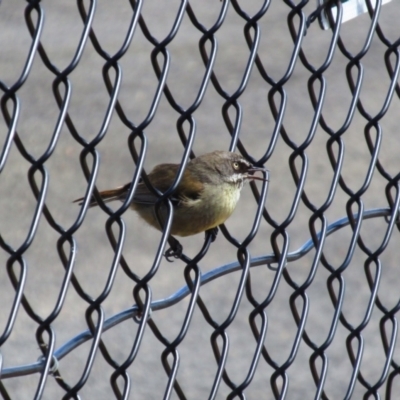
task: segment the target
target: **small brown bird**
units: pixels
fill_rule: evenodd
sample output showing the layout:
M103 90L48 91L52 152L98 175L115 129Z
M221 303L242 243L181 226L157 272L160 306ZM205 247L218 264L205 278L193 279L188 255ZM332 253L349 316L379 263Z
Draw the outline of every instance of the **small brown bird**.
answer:
M225 222L235 209L240 196L241 189L246 181L255 179L264 181L268 179L254 176L256 171L267 171L262 167L257 167L253 165L240 155L225 151L214 151L189 161L179 184L171 199L174 209L174 214L170 234L180 236L187 236L210 230ZM154 205L159 198L148 189L144 182L140 182L134 194L131 206L147 223L159 230L162 229L156 216ZM175 164L159 164L148 175L149 180L154 187L162 192L167 191L174 181L179 165ZM106 202L117 200L124 201L130 187L131 183L117 188L100 192L101 198ZM168 206L160 204L159 213L163 221L167 216ZM91 200L90 206L96 206L97 202L94 196ZM83 197L74 201L82 203Z

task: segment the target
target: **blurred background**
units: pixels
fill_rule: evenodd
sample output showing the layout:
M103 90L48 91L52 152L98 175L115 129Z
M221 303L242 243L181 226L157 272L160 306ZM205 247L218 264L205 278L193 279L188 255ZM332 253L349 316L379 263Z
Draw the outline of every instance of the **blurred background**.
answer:
M181 162L185 148L178 134L194 137L192 151L197 155L218 149L234 149L238 139L249 156L265 165L270 172L264 217L247 249L251 258L296 252L316 232L340 219L373 208L387 209L392 218L397 218L396 200L400 170L398 125L400 12L397 0L378 7L380 13L366 14L324 32L316 20L306 27L307 18L318 8L316 2L195 0L191 2L147 0L138 4L124 0L110 2L100 1L15 2L4 0L0 5L0 169L0 334L2 371L36 362L42 354L39 336L57 349L88 328L89 300L82 292L95 299L109 289L97 308L106 319L135 305L133 291L137 284L120 266L110 279L114 252L107 235L106 224L109 216L99 207L83 211L73 200L85 195L88 185L81 163L86 161L89 171L96 169L95 186L101 191L132 181L136 168L132 153L133 146L142 155L146 172L161 162ZM224 379L220 379L213 398L304 399L322 398L394 398L400 389L398 376L397 313L400 297L399 232L382 217L363 221L356 235L349 225L323 239L323 256L314 249L296 260L280 257L279 273L265 265L250 268L243 297L236 297L243 287L240 270L220 277L200 288L201 299L217 326L225 322L234 306L238 308L218 335L197 304L192 312L188 331L175 349L180 358L176 376L182 391L167 391L169 377L160 358L167 347L148 326L141 337L138 323L130 318L100 335L114 363L124 364L136 342L139 351L122 369L130 383L125 399L209 399L220 365L215 358L212 345L223 352L223 335L229 339ZM38 373L2 378L1 396L14 399L118 398L109 379L116 370L90 339L58 361L60 379ZM122 253L128 266L141 279L156 265L156 272L147 283L153 300L166 299L186 284L183 261L154 263L162 235L129 211L122 216L127 230ZM240 243L251 233L258 205L249 186L244 187L238 207L225 226ZM151 317L162 336L172 343L182 328L189 305L189 295L172 307L152 312ZM238 259L238 249L221 232L198 266L203 274ZM267 319L266 338L256 340L251 329L253 297L259 303L267 301L260 311ZM187 256L193 258L203 246L203 234L180 240ZM71 267L81 290L72 284L64 266ZM100 324L100 316L94 311L93 324ZM214 62L206 68L202 54ZM245 383L241 391L233 394L233 387ZM258 315L254 321L260 331L262 319ZM94 355L94 364L89 369L86 362ZM116 91L110 97L107 80ZM111 229L118 238L119 229L116 223ZM114 109L117 98L122 112ZM123 377L117 382L123 393ZM144 137L147 147L140 152ZM323 378L314 380L312 371ZM296 311L303 324L296 322ZM109 205L117 211L119 203Z

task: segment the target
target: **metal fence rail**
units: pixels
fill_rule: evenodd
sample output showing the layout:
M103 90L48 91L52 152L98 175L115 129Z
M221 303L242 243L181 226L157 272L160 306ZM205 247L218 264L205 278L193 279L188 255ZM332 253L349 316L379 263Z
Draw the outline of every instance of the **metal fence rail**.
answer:
M399 391L398 329L397 314L400 307L398 224L400 167L398 134L400 14L398 0L386 5L367 1L368 13L342 25L343 7L339 1L320 6L314 2L270 1L102 1L52 2L0 3L0 89L1 93L0 148L0 346L0 391L2 398L55 398L304 399L397 398ZM122 202L89 210L88 199L100 190L131 181L134 188L149 169L161 161L186 163L195 155L216 149L229 149L270 170L270 182L245 188L238 210L221 229L216 242L198 235L183 241L183 255L170 266L163 258L169 237L143 226ZM332 28L323 32L317 21L326 15ZM85 199L81 207L71 202L84 194ZM167 201L176 184L160 198Z

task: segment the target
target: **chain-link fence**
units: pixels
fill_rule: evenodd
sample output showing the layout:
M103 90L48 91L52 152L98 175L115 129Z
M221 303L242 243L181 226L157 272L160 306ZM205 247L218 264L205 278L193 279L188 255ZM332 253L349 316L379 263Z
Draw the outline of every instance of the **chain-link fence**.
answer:
M400 7L397 0L385 5L367 1L368 12L341 25L345 8L339 2L235 0L157 1L42 1L15 2L4 0L0 5L0 79L1 101L0 132L0 305L0 392L3 399L114 399L235 399L343 399L400 398L397 312L400 307L399 240L398 225L400 161L398 156ZM240 203L213 243L202 234L182 239L183 256L170 265L164 258L168 236L147 226L121 202L93 208L72 203L74 199L130 182L134 185L155 165L162 162L186 163L189 158L217 149L234 150L270 170L268 184L253 183L243 189ZM323 20L330 29L321 30Z

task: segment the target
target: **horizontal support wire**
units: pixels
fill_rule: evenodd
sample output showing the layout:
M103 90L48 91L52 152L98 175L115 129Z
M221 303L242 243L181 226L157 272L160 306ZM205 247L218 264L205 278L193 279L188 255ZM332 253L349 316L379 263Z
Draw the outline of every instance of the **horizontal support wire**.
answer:
M60 360L82 344L93 338L93 336L90 330L86 330L73 338L53 352L53 362L56 366ZM34 363L18 367L7 367L2 369L0 378L4 379L41 372L44 364L45 360L41 359ZM226 264L201 275L200 281L200 285L203 286L221 277L239 271L242 267L238 261ZM164 299L152 301L150 307L151 312L162 310L175 305L191 293L191 291L188 286L184 286L168 297ZM132 307L104 320L102 333L138 314L139 310L137 306ZM286 264L300 259L315 247L314 239L310 239L298 249L287 254ZM262 256L255 257L250 260L250 264L251 268L267 265L270 270L276 272L276 268L271 265L278 261L275 255L271 254ZM392 210L385 208L366 210L361 217L365 220L381 217L391 217L396 219L398 215L398 210L393 215ZM351 224L349 217L344 217L328 225L325 235L326 237ZM321 231L317 236L318 241L322 236ZM356 214L351 217L358 220L358 215Z

